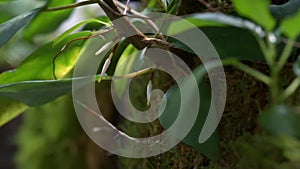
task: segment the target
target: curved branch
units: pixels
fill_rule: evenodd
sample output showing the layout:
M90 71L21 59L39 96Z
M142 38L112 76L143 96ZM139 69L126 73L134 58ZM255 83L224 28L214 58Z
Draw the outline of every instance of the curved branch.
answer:
M57 11L69 9L78 7L88 5L98 3L95 1L81 1L83 2L79 2L77 3L71 4L64 6L54 7L50 8L46 8L44 11L48 12L52 12Z
M144 42L142 41L148 37L146 36L131 23L128 18L123 15L118 9L114 2L111 0L99 0L98 3L99 5L104 11L111 21L117 20L118 18L118 24L114 24L114 28L123 36L128 37L124 35L134 35L127 38L130 43L140 50L148 46L146 43L142 43Z

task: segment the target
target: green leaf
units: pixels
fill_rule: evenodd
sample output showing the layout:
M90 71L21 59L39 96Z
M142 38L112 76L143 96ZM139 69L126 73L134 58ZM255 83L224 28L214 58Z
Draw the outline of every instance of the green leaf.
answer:
M299 35L300 31L300 30L298 26L300 23L300 12L299 10L296 14L283 20L281 24L281 28L284 34L286 35L290 38L295 38Z
M124 52L117 63L116 68L114 74L114 76L120 76L134 72L135 70L134 66L136 66L138 62L140 62L138 58L138 52L136 48L133 47L135 46L129 45ZM125 78L123 79L117 79L112 82L115 90L118 96L121 97L124 92L125 91L129 81L129 80Z
M167 32L168 35L173 35L181 33L189 30L194 28L194 26L196 27L215 26L223 26L225 25L221 22L224 20L218 20L219 16L215 14L209 13L205 13L207 14L196 14L187 16L183 18L185 20L180 20L172 22L168 25ZM188 22L193 24L193 25L185 23Z
M28 25L23 32L24 38L29 39L27 40L32 40L33 36L39 34L48 33L55 30L62 22L68 18L72 11L72 9L67 9L67 10L51 12L40 12L33 20L30 25ZM49 0L47 7L54 7L66 5L71 4L75 2L75 0Z
M247 20L222 14L210 13L206 13L202 14L198 14L190 15L184 18L186 20L182 20L171 22L170 25L166 25L165 29L167 29L167 34L174 36L182 33L184 38L185 34L189 35L189 31L194 29L197 27L207 36L214 46L218 52L221 58L237 58L243 60L264 60L264 56L256 39L253 33L257 34L259 36L263 37L265 34L261 27ZM190 52L190 49L178 47L189 52Z
M52 41L38 49L25 59L18 68L12 71L5 72L0 75L0 84L6 84L10 83L31 80L46 80L53 79L53 74L52 72L53 68L53 64L52 62L54 58L64 45L57 45L56 47L52 47ZM64 76L72 69L78 58L83 45L82 41L78 43L74 43L71 45L64 51L59 55L55 61L55 74L58 78L62 78Z
M289 107L285 105L280 105L278 106L274 106L262 112L259 117L259 123L262 127L264 129L270 133L277 135L285 135L294 136L300 138L300 114L290 107Z
M3 124L16 116L25 110L28 107L19 101L21 101L31 106L34 106L42 104L52 100L61 95L64 94L70 90L70 82L64 80L58 81L46 81L24 82L25 81L32 80L51 79L53 78L52 71L53 66L52 63L53 57L56 55L63 45L61 44L56 47L57 48L52 48L52 42L45 45L34 52L22 62L22 63L16 70L5 72L0 75L0 96L4 98L0 100L0 124ZM77 60L79 55L82 48L82 43L78 44L75 43L65 50L56 60L56 75L60 78L66 75L73 67Z
M6 123L14 118L26 110L28 107L24 104L18 101L13 100L5 98L0 97L0 126L4 125Z
M186 18L187 20L188 21L194 24L199 27L203 27L220 26L229 26L246 29L251 31L252 32L257 34L260 36L264 36L265 32L261 29L261 27L248 20L243 19L239 17L236 17L224 14L218 13L205 13L201 14L195 14L190 16Z
M205 142L201 144L198 142L200 133L202 129L209 111L211 99L211 91L210 86L206 83L202 81L204 75L200 66L194 70L194 75L198 83L199 92L201 101L199 110L197 118L192 128L187 135L183 140L183 142L191 146L211 159L216 160L219 156L219 141L218 136L216 132ZM183 100L180 99L180 88L176 85L168 90L166 94L167 98L167 104L165 110L159 118L161 125L166 129L170 127L176 119L178 115L180 108L181 104L189 104L190 100L188 99L193 99L193 97ZM185 85L189 86L188 81ZM183 82L186 82L185 79L182 79Z
M70 80L47 80L43 81L30 81L18 82L5 85L0 85L0 96L3 97L14 99L22 102L28 105L29 106L38 106L42 104L46 103L54 99L71 91L72 81Z
M268 31L270 31L274 28L276 23L274 18L273 18L269 9L269 1L267 0L250 0L252 1L246 0L232 0L232 2L234 5L236 10L239 14L248 18L252 20L257 23L263 27Z
M72 90L76 90L79 88L72 88L72 82L75 81L82 81L81 84L84 85L89 83L95 81L96 77L88 76L84 76L86 77L70 78L58 80L40 80L28 81L16 82L8 84L0 85L0 97L4 97L20 101L28 105L29 106L38 106L44 104L53 100L60 96L64 95ZM80 87L82 86L77 86Z
M90 37L93 33L92 31L86 30L87 31L82 31L74 33L70 35L65 35L65 37L59 37L53 41L53 46L55 46L59 43L67 38L69 41L70 43L73 39L74 40L78 39L77 40L81 38L85 38Z
M300 1L298 0L289 0L289 1L282 5L271 5L270 9L271 9L272 14L276 19L280 21L287 17L292 15L296 13L299 10L300 6Z
M102 20L92 19L87 19L89 20L85 20L79 23L72 27L68 30L55 39L53 43L54 47L56 45L63 40L70 34L77 29L86 24L91 23L99 23L103 25L110 26L112 26L109 23L101 21ZM83 31L86 32L92 32L90 31Z
M256 60L260 61L264 60L264 56L259 45L256 40L252 33L247 30L237 28L233 27L200 27L201 31L205 34L214 46L218 53L221 59L234 58L241 60ZM189 35L188 31L186 32L182 32L180 36L184 36L188 37ZM190 52L190 49L183 48L185 47L183 46L176 46L188 52Z
M0 24L0 47L4 44L19 30L24 26L30 22L33 18L40 10L42 8L38 8L31 11L27 12L12 19L4 23Z

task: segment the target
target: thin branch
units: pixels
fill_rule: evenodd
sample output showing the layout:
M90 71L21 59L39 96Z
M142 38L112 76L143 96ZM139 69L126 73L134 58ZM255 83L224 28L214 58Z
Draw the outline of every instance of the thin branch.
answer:
M212 7L210 3L205 1L206 0L197 0L202 4L209 10L213 12L221 12L219 10L213 7Z
M116 43L113 47L109 56L106 60L102 68L101 74L99 75L103 76L106 72L110 65L111 61L111 60L117 49L119 45L119 41L118 43ZM101 76L98 80L98 83L100 83L102 79Z
M130 0L127 0L126 4L126 8L125 6L123 14L126 15L127 11L129 8L129 6Z
M111 31L113 29L108 29L110 30L102 30L94 33L94 34L87 36L78 38L71 40L68 42L67 43L67 44L63 46L61 50L56 54L52 60L52 66L53 64L52 71L52 72L54 79L57 79L56 73L55 72L56 66L55 62L58 57L73 43L77 41L91 39L89 38L95 37L107 32Z
M125 5L118 1L114 1L118 7L124 10L127 9L127 12L129 12L135 15L133 17L145 19L146 22L157 32L159 32L159 30L157 26L151 19L151 18L148 17L144 15L139 12L134 10L135 9L130 8L130 6ZM131 17L133 16L128 16Z
M286 38L282 37L281 39L283 43L284 42L286 44L290 43L290 40ZM294 41L293 47L294 46L296 48L300 48L300 42Z
M293 50L294 45L295 41L292 39L293 40L289 40L286 45L280 57L278 62L277 67L276 66L278 72L283 68L286 63L287 62L292 50Z
M149 67L151 68L146 68L135 72L123 75L118 76L114 76L102 75L100 74L96 75L95 80L95 81L99 81L99 79L104 80L116 80L120 79L133 78L137 76L144 75L144 74L153 72L156 69Z
M70 9L82 6L93 4L97 3L97 1L83 1L81 2L76 3L72 4L71 4L64 6L49 8L47 8L43 11L50 12L63 10Z
M139 50L146 48L144 47L154 46L169 51L178 56L184 61L191 67L193 67L197 65L199 65L200 59L195 55L174 46L170 43L166 41L156 38L149 38L138 29L128 18L128 17L139 18L139 17L139 16L126 16L122 14L121 13L116 5L117 1L111 0L99 0L98 2L99 6L103 9L106 14L113 23L114 28L119 32L121 36L127 37L128 42L132 44L133 46ZM148 18L142 15L140 18L146 19L147 20L151 20L151 18ZM114 24L113 20L115 20L118 19L118 24ZM129 37L125 35L134 35ZM192 57L187 57L187 56L191 56ZM192 64L191 62L192 59Z
M97 4L101 7L112 22L115 20L119 19L117 24L113 24L114 27L122 36L127 37L126 35L134 35L127 38L130 43L140 50L146 47L148 45L142 42L145 38L147 38L141 31L134 26L132 22L130 22L128 18L121 14L121 13L118 9L118 8L113 1L114 0L99 0Z
M239 61L235 59L227 59L222 62L223 64L223 66L232 66L237 68L252 76L253 77L269 86L271 83L271 78L255 69L254 69L251 67L247 65L246 65Z
M299 88L300 84L300 77L297 77L297 78L293 80L293 81L284 91L280 97L281 100L285 100L290 97L294 92L295 94L295 91Z
M52 60L52 66L53 64L52 69L52 70L53 77L56 81L57 77L55 72L56 66L55 62L58 57L74 42L76 41L85 40L91 38L91 36L87 36L85 37L77 38L70 41L65 45L63 47L54 57Z

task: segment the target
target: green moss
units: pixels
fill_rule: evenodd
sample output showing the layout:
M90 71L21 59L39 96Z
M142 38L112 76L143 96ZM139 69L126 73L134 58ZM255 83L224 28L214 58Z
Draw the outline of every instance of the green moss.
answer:
M299 167L297 162L288 159L284 154L291 154L292 158L300 154L300 152L295 151L291 152L287 149L277 144L281 142L276 137L262 136L263 132L257 124L257 117L260 111L264 109L268 104L269 100L269 92L267 87L262 83L257 81L249 75L230 67L226 67L227 89L227 98L225 110L218 129L220 134L221 142L221 158L215 162L211 162L204 156L191 147L181 143L169 151L155 157L139 159L132 159L119 157L119 168L141 168L145 169L160 168L185 169L187 168L204 169L250 169L279 168L289 168L293 169ZM121 125L123 131L130 133L135 133L136 136L141 136L145 137L151 135L160 133L161 128L160 123L148 124L143 127L134 123L126 122ZM288 67L282 74L281 78L282 86L285 87L293 78L293 74L289 73ZM268 74L268 69L266 64L250 63L246 63L251 66ZM300 145L299 140L288 138L292 139L297 148ZM298 96L296 94L291 100L295 105Z

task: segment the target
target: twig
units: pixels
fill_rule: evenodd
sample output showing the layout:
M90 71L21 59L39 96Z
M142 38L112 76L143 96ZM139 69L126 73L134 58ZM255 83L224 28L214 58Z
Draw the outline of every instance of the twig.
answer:
M106 72L109 67L109 66L111 62L111 60L117 49L119 45L119 41L118 43L116 43L113 47L109 56L106 60L102 68L101 73L100 75L103 76ZM98 80L98 83L100 83L102 79L101 76ZM119 40L114 40L117 41Z
M209 3L204 0L197 0L206 7L209 8L207 9L213 12L221 12L217 9L212 7L210 3Z
M134 77L148 73L150 73L154 71L154 68L153 68L149 67L151 68L146 68L135 72L123 75L117 76L115 76L101 75L102 74L96 75L95 80L98 81L99 79L104 80L114 80L128 78L134 78Z
M222 62L223 64L223 66L232 66L241 70L255 78L260 81L264 83L269 86L271 83L271 78L262 73L255 69L245 64L244 64L236 59L227 59Z
M110 30L102 30L95 33L91 35L83 37L78 38L71 40L65 45L60 50L54 57L52 61L52 66L53 64L52 70L53 78L56 79L57 79L57 77L55 73L55 71L56 67L55 62L58 56L60 56L62 53L63 52L74 42L82 40L87 40L87 39L95 37L107 32L111 31L113 29L108 29Z
M125 5L118 1L114 1L118 7L119 7L125 10L127 7L127 12L129 12L135 15L132 17L138 18L145 19L146 22L157 32L159 32L159 30L157 26L151 19L152 18L146 17L148 16L143 15L139 12L134 10L135 9L130 8L130 6ZM128 16L131 17L133 16Z
M117 24L112 25L114 26L114 27L121 35L126 37L126 35L134 35L127 38L129 42L133 45L139 50L140 50L146 47L147 45L144 43L141 42L147 37L130 22L128 18L121 14L117 7L113 1L114 0L99 0L98 3L100 7L101 7L112 22L115 20L119 19Z
M289 39L282 37L281 39L283 43L287 44L291 41ZM294 41L294 42L293 46L297 48L300 48L300 42Z
M296 77L298 78L294 79L292 83L285 89L280 97L281 100L285 100L290 97L294 92L295 94L295 91L299 88L300 84L300 77Z
M129 6L130 0L127 0L126 4L126 8L125 6L123 14L126 15L127 11L129 8Z
M47 8L43 11L50 12L56 11L69 9L78 7L88 5L97 3L97 1L83 1L81 2L76 3L72 4L71 4L64 6L49 8Z
M114 3L118 1L110 0L99 0L98 3L100 7L101 7L112 22L117 19L121 20L118 20L118 24L113 24L114 27L122 36L127 37L128 42L132 44L133 46L139 50L140 50L153 45L158 48L161 48L165 50L169 51L178 56L186 62L190 67L194 67L194 66L199 64L199 59L196 55L192 55L186 51L179 48L177 48L170 43L157 38L150 38L150 39L137 28L128 18L129 16L122 15L117 6L117 5ZM187 63L191 61L192 59L194 63ZM192 57L189 58L185 57L188 55ZM134 35L129 37L125 35ZM148 19L143 16L142 17L144 19ZM152 19L147 18L150 20ZM135 18L137 18L136 15Z

